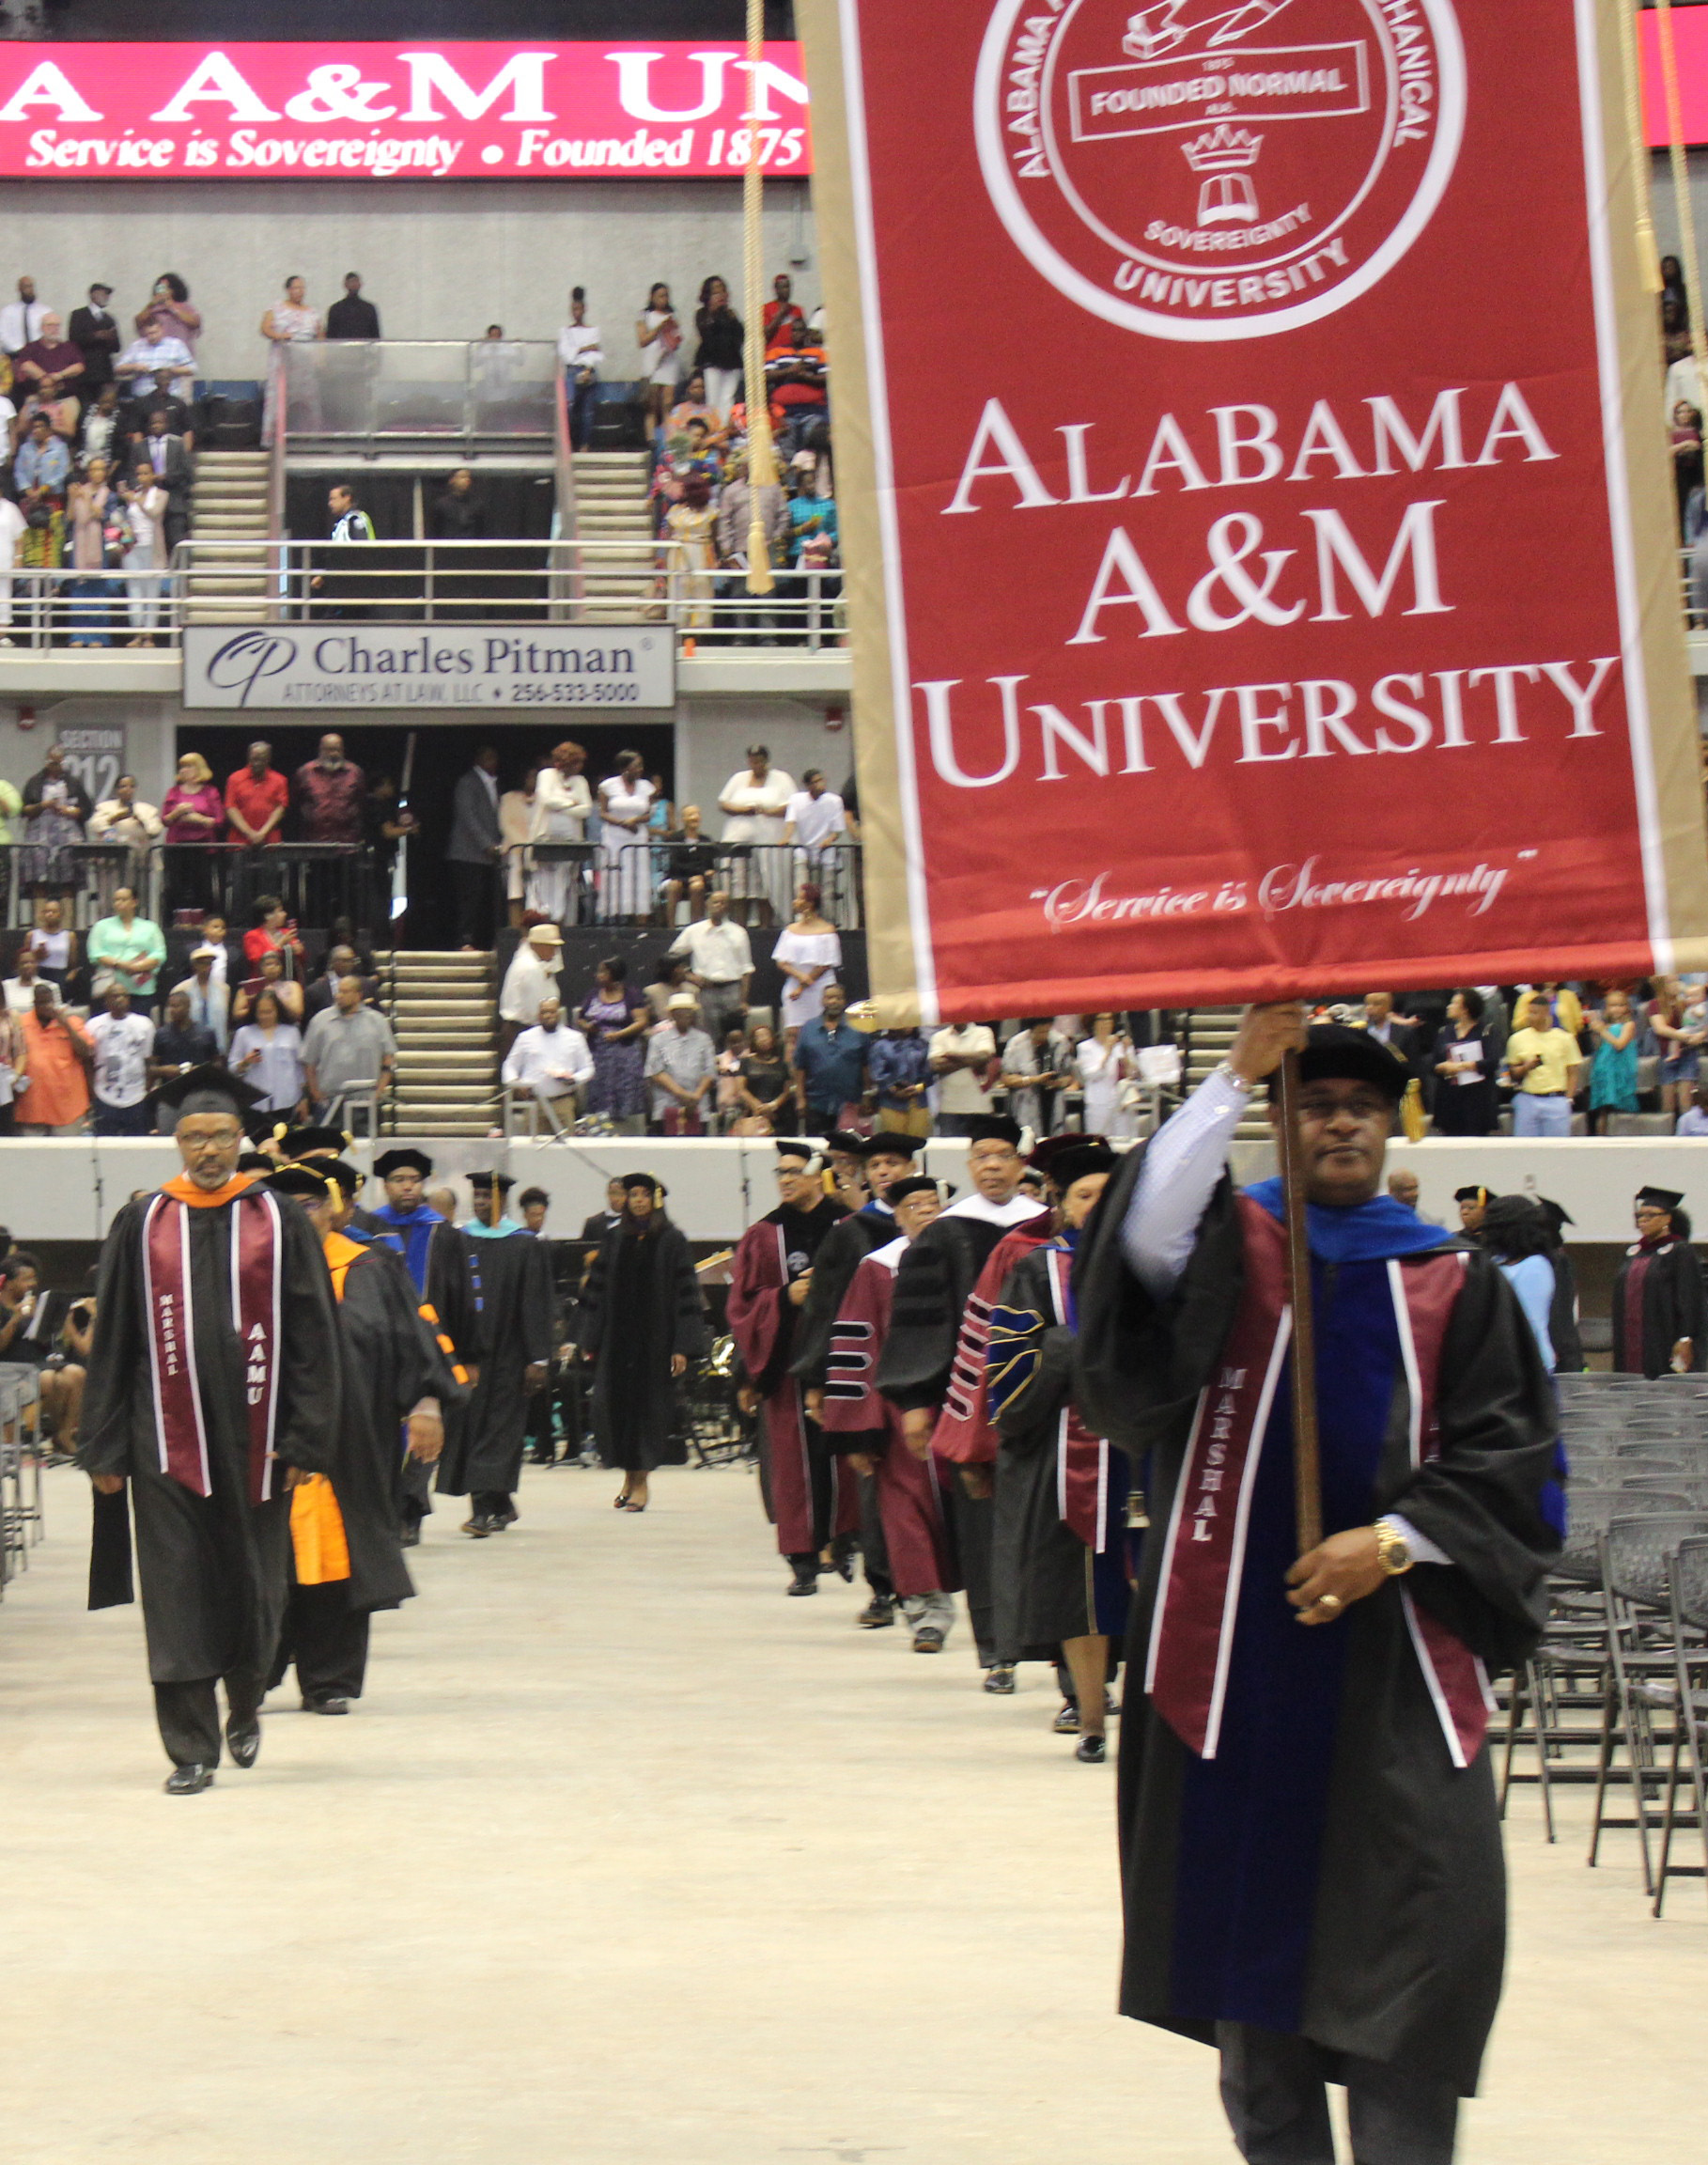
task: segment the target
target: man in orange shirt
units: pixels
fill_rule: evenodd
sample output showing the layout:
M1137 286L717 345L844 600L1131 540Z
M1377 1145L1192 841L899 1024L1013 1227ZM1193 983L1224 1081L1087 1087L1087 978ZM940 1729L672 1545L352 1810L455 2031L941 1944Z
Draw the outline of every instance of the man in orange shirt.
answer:
M57 989L43 978L35 984L33 1010L21 1018L28 1065L28 1086L20 1100L19 1132L29 1137L82 1133L90 1109L89 1075L93 1061L93 1048L82 1023L57 1004Z
M766 376L773 406L781 405L786 413L778 446L780 456L788 457L802 447L807 428L828 414L828 361L824 349L815 343L804 319L793 322L786 335L767 349Z
M225 803L232 833L242 847L274 846L279 842L281 825L289 803L289 787L287 777L271 767L271 744L258 740L248 747L245 766L230 776L225 787Z

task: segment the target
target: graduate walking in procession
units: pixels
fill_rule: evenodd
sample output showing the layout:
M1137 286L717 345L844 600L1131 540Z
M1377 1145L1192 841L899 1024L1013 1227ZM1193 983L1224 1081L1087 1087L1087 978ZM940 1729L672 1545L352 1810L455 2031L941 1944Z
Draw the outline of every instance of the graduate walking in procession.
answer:
M384 1245L355 1240L337 1223L349 1215L343 1176L355 1177L352 1168L309 1155L268 1176L265 1186L301 1210L321 1243L336 1303L344 1380L340 1449L330 1473L307 1475L292 1491L290 1590L269 1684L274 1688L294 1664L305 1712L342 1716L364 1691L372 1613L398 1607L414 1594L401 1542L406 1467L412 1461L435 1463L443 1446L443 1409L464 1397L443 1350L421 1314L413 1285L399 1257Z
M1614 1371L1654 1378L1708 1367L1708 1300L1700 1261L1690 1243L1690 1222L1685 1210L1683 1192L1650 1186L1638 1191L1633 1212L1638 1239L1627 1250L1616 1275L1611 1301Z
M260 1746L259 1709L286 1602L291 1490L307 1475L331 1472L341 1451L340 1349L333 1289L318 1240L300 1210L235 1171L244 1142L241 1113L259 1094L218 1067L203 1067L173 1078L152 1100L172 1111L182 1172L118 1213L102 1249L79 1458L97 1488L90 1607L132 1600L129 1493L157 1720L173 1770L167 1793L191 1795L210 1787L222 1753L217 1686L225 1682L227 1742L238 1767L253 1766Z
M463 1418L453 1423L435 1482L440 1493L471 1496L471 1516L460 1530L477 1539L504 1531L519 1518L515 1503L526 1437L530 1396L547 1386L553 1346L555 1301L550 1256L540 1243L505 1212L513 1176L491 1171L470 1175L475 1216L464 1228L465 1254L481 1349L479 1375Z
M1073 1396L1089 1425L1149 1464L1154 1520L1135 1594L1120 1753L1119 1818L1126 1932L1120 2005L1125 2013L1217 2046L1223 2100L1241 2153L1253 2165L1334 2165L1327 2083L1344 2083L1359 2165L1449 2165L1460 2096L1473 2093L1503 1979L1505 1876L1487 1742L1486 1676L1520 1664L1539 1639L1563 1516L1553 1390L1529 1326L1496 1263L1381 1193L1383 1157L1405 1072L1366 1033L1303 1026L1303 1008L1282 1004L1248 1010L1228 1060L1110 1182L1074 1259L1079 1333ZM1250 1095L1299 1045L1298 1129L1308 1215L1325 1538L1297 1554L1284 1210L1280 1180L1236 1192L1225 1165Z
M601 1240L582 1296L579 1329L579 1349L594 1368L591 1410L594 1438L602 1463L624 1473L614 1507L631 1514L644 1513L650 1499L649 1475L659 1465L684 1463L688 1453L681 1433L681 1384L691 1363L703 1357L707 1343L703 1300L687 1238L663 1211L664 1191L654 1176L639 1171L623 1177L624 1209Z
M816 1258L846 1211L824 1193L824 1160L811 1142L785 1141L776 1144L779 1205L750 1227L734 1252L726 1317L746 1372L745 1390L759 1408L762 1491L781 1551L791 1567L790 1596L815 1596L822 1551L830 1546L839 1569L850 1580L860 1509L859 1487L826 1444L791 1367L800 1321L811 1291Z

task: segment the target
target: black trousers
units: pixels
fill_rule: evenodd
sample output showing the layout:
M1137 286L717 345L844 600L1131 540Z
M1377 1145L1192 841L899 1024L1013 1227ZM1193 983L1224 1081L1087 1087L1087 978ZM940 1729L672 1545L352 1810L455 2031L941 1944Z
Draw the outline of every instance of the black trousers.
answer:
M220 1679L209 1678L190 1682L158 1683L153 1686L158 1726L168 1756L175 1766L218 1767L223 1750L217 1690ZM259 1675L235 1673L224 1678L230 1719L242 1722L255 1715L264 1695L265 1680Z
M496 1516L508 1513L513 1509L514 1498L509 1492L494 1491L474 1491L471 1497L472 1516Z
M1452 2165L1459 2100L1452 2084L1412 2073L1398 2065L1331 2052L1301 2037L1224 2021L1217 2025L1222 2100L1241 2155L1251 2165L1334 2165L1336 2156L1326 2085L1331 2082L1346 2085L1354 2165Z
M495 873L493 865L449 859L455 897L458 939L462 943L485 950L492 946L495 905Z
M331 1697L356 1698L362 1695L369 1643L369 1612L349 1609L347 1585L341 1582L291 1587L283 1622L280 1643L269 1682L270 1689L279 1685L294 1663L303 1701L310 1702Z
M956 1468L950 1490L949 1515L965 1589L979 1665L988 1669L997 1659L993 1585L994 1496L981 1499L969 1496Z
M869 1475L858 1475L861 1514L860 1537L865 1581L876 1597L894 1598L894 1582L889 1567L889 1560L878 1503L876 1477Z

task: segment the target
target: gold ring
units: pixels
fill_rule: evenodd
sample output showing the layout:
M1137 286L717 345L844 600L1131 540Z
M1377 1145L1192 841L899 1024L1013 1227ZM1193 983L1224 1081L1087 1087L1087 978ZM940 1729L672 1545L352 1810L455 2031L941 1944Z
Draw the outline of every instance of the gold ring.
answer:
M1316 1606L1320 1609L1327 1610L1332 1612L1339 1612L1343 1605L1341 1598L1331 1594L1319 1596Z

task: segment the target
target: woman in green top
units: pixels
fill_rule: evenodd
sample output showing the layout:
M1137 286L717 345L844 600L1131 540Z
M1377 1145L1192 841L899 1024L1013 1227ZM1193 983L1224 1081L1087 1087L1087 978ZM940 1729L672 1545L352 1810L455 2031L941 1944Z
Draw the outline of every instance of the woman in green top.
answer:
M97 999L116 984L129 991L139 1010L152 1005L158 971L165 959L165 944L160 926L138 914L137 897L132 888L119 887L114 895L114 914L97 921L87 938L87 958L94 973L93 990Z

